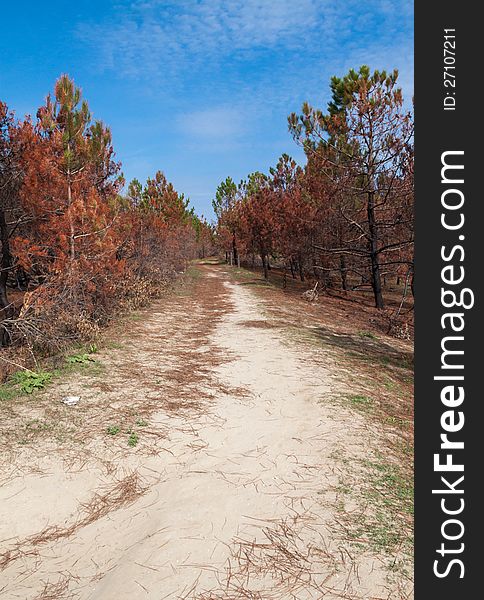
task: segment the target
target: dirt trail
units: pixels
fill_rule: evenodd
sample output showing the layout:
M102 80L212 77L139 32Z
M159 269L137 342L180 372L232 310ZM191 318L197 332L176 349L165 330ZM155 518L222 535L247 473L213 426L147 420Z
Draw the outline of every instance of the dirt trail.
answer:
M411 597L407 584L390 582L382 553L356 550L345 537L336 507L341 469L335 457L344 451L345 461L356 462L379 443L379 433L364 416L334 402L342 385L334 375L331 355L314 361L300 344L275 327L261 300L248 285L233 281L218 265L202 265L192 286L156 306L119 331L114 343L100 353L97 373L95 364L50 386L38 399L12 405L8 428L26 439L12 449L11 439L2 469L3 483L0 500L1 544L0 596L7 598L73 598L85 600L186 599L366 599ZM82 396L77 407L65 407L58 401L66 394Z

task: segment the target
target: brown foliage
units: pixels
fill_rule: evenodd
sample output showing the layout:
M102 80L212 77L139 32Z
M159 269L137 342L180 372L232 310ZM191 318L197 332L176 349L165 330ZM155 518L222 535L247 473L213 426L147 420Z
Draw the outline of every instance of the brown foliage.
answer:
M127 196L121 194L124 181L120 173L120 164L115 162L110 131L103 123L92 121L87 104L71 79L64 75L56 83L54 93L38 111L35 124L29 119L16 121L5 105L0 103L0 223L2 227L2 265L0 285L0 345L26 346L36 352L53 352L75 341L94 337L118 309L142 306L151 298L193 258L210 250L212 233L209 226L188 208L188 201L173 188L160 171L143 187L137 182L130 183ZM7 297L7 288L22 290L23 301L15 305Z
M307 159L304 170L285 154L268 176L258 173L253 174L235 190L230 178L220 185L214 205L218 210L217 240L220 248L230 254L236 246L253 267L257 255L267 278L271 260L302 280L309 276L321 282L321 289L341 287L344 291L360 289L372 292L376 308L384 309L383 291L389 278L395 278L398 286L405 282L402 292L404 297L413 291L413 117L404 105L401 90L396 87L397 73L373 72L363 65L358 72L352 70L342 78L333 78L331 82L332 100L328 106L328 115L304 103L301 115L292 114L289 118L289 128L296 141L303 146ZM232 183L230 204L219 202L228 181Z

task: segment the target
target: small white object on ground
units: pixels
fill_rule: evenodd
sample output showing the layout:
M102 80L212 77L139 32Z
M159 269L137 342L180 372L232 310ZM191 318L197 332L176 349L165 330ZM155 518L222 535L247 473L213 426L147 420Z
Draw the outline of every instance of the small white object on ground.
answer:
M73 406L77 404L80 400L80 397L78 396L69 396L62 398L62 400L61 401L68 406Z

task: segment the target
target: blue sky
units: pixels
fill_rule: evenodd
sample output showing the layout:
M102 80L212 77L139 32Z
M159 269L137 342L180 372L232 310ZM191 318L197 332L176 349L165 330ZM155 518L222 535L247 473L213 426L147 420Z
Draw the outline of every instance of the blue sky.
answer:
M328 100L329 78L366 63L372 68L400 69L400 83L408 100L413 95L413 2L406 0L122 0L51 0L47 3L35 1L7 2L2 5L2 33L0 37L0 97L19 115L35 113L60 73L68 73L82 89L94 116L112 128L115 149L127 180L136 177L143 181L161 168L179 191L189 196L197 212L212 218L210 203L218 183L228 175L238 181L254 170L267 171L284 151L303 163L303 155L287 131L287 114L299 110L304 100L325 109Z

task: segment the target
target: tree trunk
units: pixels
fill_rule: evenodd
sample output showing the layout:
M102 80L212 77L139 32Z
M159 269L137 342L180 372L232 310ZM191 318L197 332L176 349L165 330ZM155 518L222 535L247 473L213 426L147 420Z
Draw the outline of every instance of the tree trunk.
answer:
M294 266L294 261L291 257L290 263L290 267L292 278L295 279L296 277Z
M75 258L75 232L73 220L71 212L72 196L72 191L71 186L70 175L68 172L68 210L70 231L69 244L69 248L70 258L73 262Z
M17 267L16 270L16 276L17 288L21 291L25 291L28 289L29 285L29 278L27 274L22 267Z
M233 232L232 245L233 260L234 264L238 264L239 262L238 253L236 243L236 239L235 232Z
M317 267L317 262L315 257L313 253L312 260L313 275L316 280L319 280L320 278L320 273Z
M301 282L304 282L305 280L301 254L298 257L298 266L299 274Z
M347 276L346 259L344 254L340 254L340 273L342 288L345 292L348 288L347 287Z
M374 203L374 192L368 192L368 199L367 212L370 238L369 243L369 248L371 268L371 280L375 301L376 308L380 309L384 309L384 304L382 292L381 279L378 249L378 239Z
M261 252L262 266L263 266L264 278L267 279L268 279L268 273L267 258L265 254L266 253Z
M0 264L0 310L2 310L9 305L7 295L7 285L8 275L12 265L12 257L10 250L8 230L5 215L5 211L0 210L0 241L2 245L2 254Z
M9 304L7 293L7 282L9 273L12 266L12 256L10 252L10 248L8 230L4 210L0 210L0 240L2 247L2 254L0 264L0 347L6 346L10 343L6 329L1 325L1 321L12 316L12 310Z

